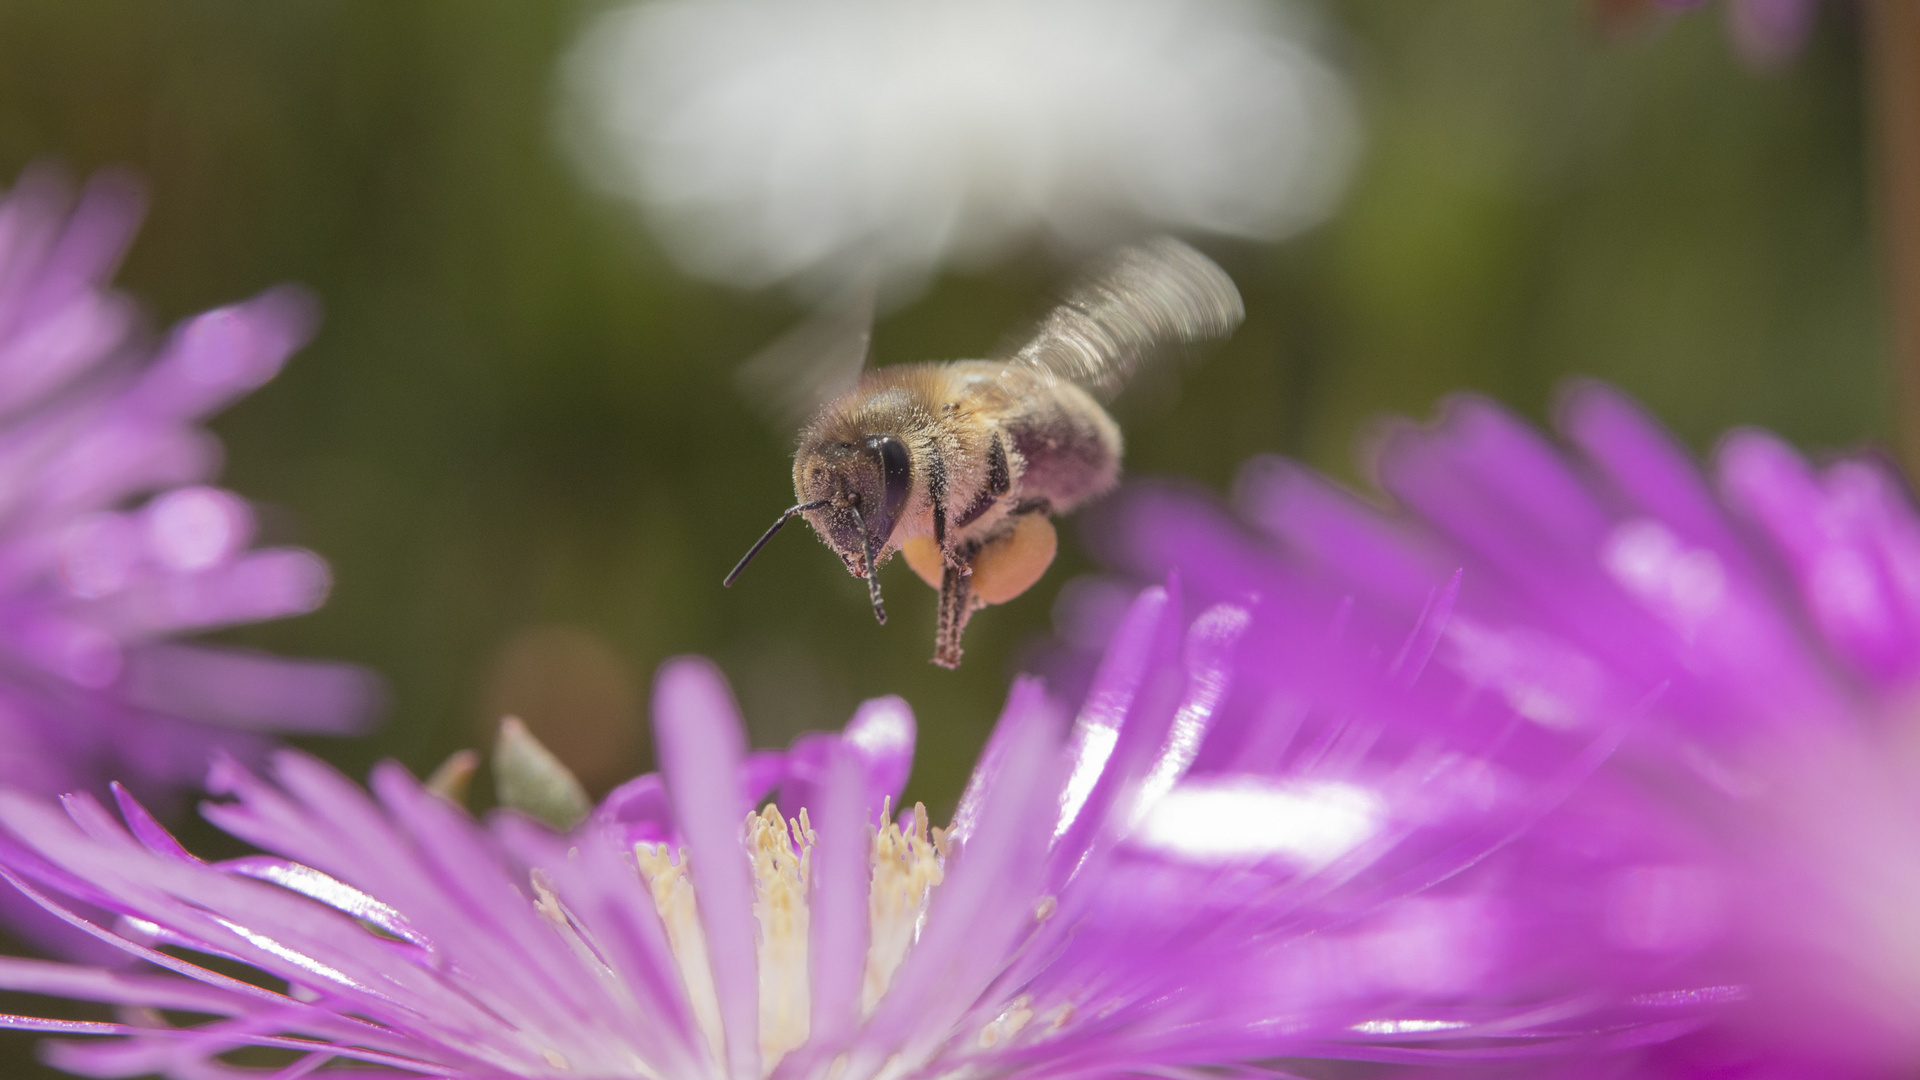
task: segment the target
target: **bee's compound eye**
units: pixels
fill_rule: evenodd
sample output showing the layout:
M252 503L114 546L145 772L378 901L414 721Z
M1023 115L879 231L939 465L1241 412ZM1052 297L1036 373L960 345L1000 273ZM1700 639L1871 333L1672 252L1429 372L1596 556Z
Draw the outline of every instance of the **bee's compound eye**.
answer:
M874 526L877 539L884 543L904 508L911 491L912 483L911 459L907 449L899 438L890 436L870 436L866 441L867 447L877 455L881 466L882 488L880 493L881 512Z

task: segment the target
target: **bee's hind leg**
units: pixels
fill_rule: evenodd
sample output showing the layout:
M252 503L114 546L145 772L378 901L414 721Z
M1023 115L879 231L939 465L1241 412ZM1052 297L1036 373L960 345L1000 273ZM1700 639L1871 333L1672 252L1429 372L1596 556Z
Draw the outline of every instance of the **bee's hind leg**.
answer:
M940 593L936 634L936 648L933 660L935 664L951 670L960 667L962 656L961 638L973 611L983 605L973 593L971 574L971 544L961 559L944 565Z
M1057 550L1057 534L1041 503L1033 509L1010 517L986 538L965 544L958 552L959 564L942 563L935 663L948 668L957 668L961 659L961 638L971 614L979 608L1012 600L1036 583L1053 561ZM931 583L931 568L921 574Z

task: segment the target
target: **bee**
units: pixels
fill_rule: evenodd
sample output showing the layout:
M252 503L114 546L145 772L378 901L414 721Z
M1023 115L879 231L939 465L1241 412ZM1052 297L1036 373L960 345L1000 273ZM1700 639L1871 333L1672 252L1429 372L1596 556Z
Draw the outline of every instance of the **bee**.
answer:
M1012 600L1036 583L1056 556L1057 537L1051 520L1110 490L1118 481L1123 447L1120 429L1101 404L1145 365L1195 343L1227 337L1245 317L1242 300L1230 277L1203 254L1165 236L1112 252L1062 298L1019 347L996 359L901 364L863 370L871 326L871 295L751 363L742 373L751 382L817 403L800 433L792 474L798 503L781 514L722 581L728 587L791 517L802 516L856 578L865 578L875 618L886 623L877 571L897 552L939 594L934 663L952 669L961 664L963 631L975 610ZM818 354L811 383L787 376L796 351Z

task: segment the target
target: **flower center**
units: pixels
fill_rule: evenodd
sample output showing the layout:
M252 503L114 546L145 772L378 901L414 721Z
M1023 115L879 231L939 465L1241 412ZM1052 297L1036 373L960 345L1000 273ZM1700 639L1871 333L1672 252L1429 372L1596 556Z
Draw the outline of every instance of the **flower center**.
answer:
M770 806L747 817L744 848L753 872L759 982L759 1038L763 1073L770 1073L784 1055L808 1040L810 995L808 883L815 834L803 808L792 821ZM905 828L890 818L890 806L883 806L881 828L870 828L869 931L861 999L862 1016L871 1015L921 930L932 891L943 881L945 849L943 830L930 829L924 805L917 803ZM722 1027L704 934L700 924L687 851L671 851L664 845L636 844L635 859L667 930L669 943L698 1025L716 1061L722 1059Z

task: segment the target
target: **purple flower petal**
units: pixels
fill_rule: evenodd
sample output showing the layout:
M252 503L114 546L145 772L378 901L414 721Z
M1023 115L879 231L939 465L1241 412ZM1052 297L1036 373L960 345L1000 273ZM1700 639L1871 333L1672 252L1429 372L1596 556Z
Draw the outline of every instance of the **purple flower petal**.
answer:
M146 339L136 304L108 284L137 227L144 203L138 184L120 173L101 173L75 197L58 170L34 166L0 200L0 662L0 743L20 751L0 754L0 782L49 794L85 787L102 794L111 778L160 800L197 783L214 748L258 761L270 732L341 733L361 728L379 705L373 676L347 665L292 662L175 641L186 633L311 612L326 596L328 570L311 552L252 549L253 513L237 495L207 485L220 465L219 443L198 425L205 417L270 379L312 333L315 306L305 293L284 289L193 319L157 344Z
M832 754L817 816L818 837L813 847L814 869L811 895L809 956L811 965L810 1038L807 1050L817 1057L838 1052L858 1027L860 997L869 943L868 918L870 866L869 816L872 764L850 745ZM860 712L850 726L860 723Z
M0 792L0 877L139 962L153 993L79 969L30 973L55 992L171 1007L198 994L224 994L214 1021L185 1027L87 1029L106 1041L61 1048L56 1060L81 1071L144 1069L201 1077L231 1048L296 1046L417 1076L723 1076L758 1056L774 1080L944 1076L1164 1075L1257 1069L1278 1058L1489 1063L1488 1040L1591 1050L1583 1024L1652 1037L1631 1004L1604 1015L1548 968L1511 978L1504 958L1538 951L1594 904L1554 888L1498 890L1520 857L1577 861L1579 856L1511 844L1522 825L1567 802L1573 775L1591 773L1605 751L1568 757L1472 716L1430 729L1395 726L1388 714L1460 699L1437 662L1412 679L1391 677L1392 652L1344 653L1371 624L1300 628L1302 650L1272 653L1286 606L1215 603L1184 626L1174 594L1156 587L1138 596L1084 715L1078 761L1089 762L1087 730L1113 734L1069 830L1056 834L1076 760L1063 744L1064 711L1035 679L1018 681L968 793L964 830L930 831L918 812L885 822L894 774L875 767L906 758L911 718L897 702L870 703L841 736L811 736L752 776L727 688L707 663L683 658L664 665L654 699L664 776L632 783L566 836L509 811L478 823L390 763L375 768L371 795L310 758L284 752L264 780L228 758L214 768L208 818L266 853L210 866L189 857L128 797L117 823L95 799L77 797L62 816L34 798ZM805 758L812 801L794 821L747 810L764 777L796 777ZM1338 706L1275 712L1269 694L1346 685ZM236 982L187 958L202 953L288 983L288 995ZM680 859L633 833L670 820L687 845ZM1539 759L1562 766L1557 782L1530 786L1522 770ZM74 913L68 897L99 904L116 917L111 927ZM1699 1008L1664 1005L1664 1023L1689 1021ZM1641 926L1658 926L1658 908L1636 900ZM1294 663L1326 681L1287 681Z
M708 944L708 957L725 1027L726 1072L736 1080L757 1080L759 1067L757 966L754 952L753 889L745 863L739 856L741 823L749 807L734 782L735 767L743 754L742 722L719 672L703 660L681 659L662 666L654 694L656 737L668 793L700 877L699 911Z

